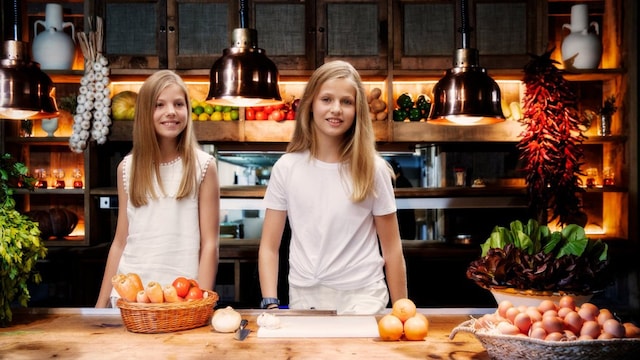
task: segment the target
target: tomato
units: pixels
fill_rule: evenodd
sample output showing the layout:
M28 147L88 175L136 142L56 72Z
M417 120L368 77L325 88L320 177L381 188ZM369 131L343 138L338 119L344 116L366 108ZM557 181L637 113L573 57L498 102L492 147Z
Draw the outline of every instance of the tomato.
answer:
M284 120L284 113L280 110L274 110L270 115L271 120L274 120L279 122Z
M255 120L255 110L252 108L246 108L245 111L245 120Z
M194 286L190 288L188 293L185 297L186 300L195 300L202 299L203 297L203 290L196 286Z
M270 105L264 107L264 111L267 115L267 116L272 113L275 109L275 107Z
M285 118L287 120L295 120L295 115L296 115L294 110L290 110L292 111L288 111Z
M200 287L198 282L194 279L189 279L190 284L191 282L191 287Z
M255 119L258 120L267 120L267 114L263 111L256 111L255 114Z
M187 295L190 288L192 286L190 280L185 277L179 277L174 280L172 284L175 288L178 296L183 298Z

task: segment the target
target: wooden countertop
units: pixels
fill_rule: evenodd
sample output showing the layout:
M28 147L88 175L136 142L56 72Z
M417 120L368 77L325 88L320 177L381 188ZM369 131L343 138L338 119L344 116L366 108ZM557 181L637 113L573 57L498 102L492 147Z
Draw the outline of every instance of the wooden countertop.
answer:
M233 340L233 334L214 332L209 325L191 330L162 334L140 334L127 331L124 326L118 309L66 308L48 309L15 309L12 326L0 329L0 358L15 359L184 359L328 359L459 359L490 359L481 344L473 335L461 332L457 334L454 340L449 340L448 336L453 328L473 315L479 315L496 309L420 309L430 320L429 336L423 341L400 341L388 342L375 338L257 338L256 318L263 310L239 310L250 322L248 328L253 330L245 341ZM283 316L294 316L298 313L288 310L277 310ZM314 312L304 312L308 316Z

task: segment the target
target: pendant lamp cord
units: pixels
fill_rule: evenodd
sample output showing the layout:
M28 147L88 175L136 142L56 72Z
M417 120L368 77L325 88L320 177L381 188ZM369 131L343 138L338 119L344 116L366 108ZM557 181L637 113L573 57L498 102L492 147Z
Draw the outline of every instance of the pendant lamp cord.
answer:
M470 33L472 29L469 24L467 5L467 0L461 0L461 26L459 30L462 36L461 38L462 42L462 49L466 49L470 47Z
M240 8L239 12L240 20L240 28L248 28L248 16L247 1L245 0L241 0L240 3Z
M21 5L19 0L14 0L11 2L3 2L2 12L3 28L3 41L12 40L17 41L21 41L22 31Z

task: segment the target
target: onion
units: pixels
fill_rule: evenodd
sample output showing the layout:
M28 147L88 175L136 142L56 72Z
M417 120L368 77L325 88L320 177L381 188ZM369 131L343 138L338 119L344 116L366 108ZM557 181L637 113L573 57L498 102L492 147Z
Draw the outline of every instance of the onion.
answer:
M239 328L241 320L241 315L234 309L230 306L219 309L215 311L212 317L211 323L215 331L220 332L227 333L232 332Z

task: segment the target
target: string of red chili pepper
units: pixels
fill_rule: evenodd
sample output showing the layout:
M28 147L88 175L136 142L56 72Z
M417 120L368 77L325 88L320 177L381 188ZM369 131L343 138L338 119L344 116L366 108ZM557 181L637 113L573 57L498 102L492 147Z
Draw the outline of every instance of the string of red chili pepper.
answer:
M577 96L555 65L556 61L550 58L553 49L540 56L535 56L525 67L524 83L525 87L523 113L523 117L520 121L525 125L525 129L517 146L520 151L520 158L523 162L530 207L540 216L545 217L539 221L551 221L558 219L559 224L567 224L581 209L582 205L580 193L584 192L579 176L584 154L581 145L585 138L580 129L581 122L577 108ZM547 212L551 212L551 217L547 218Z

